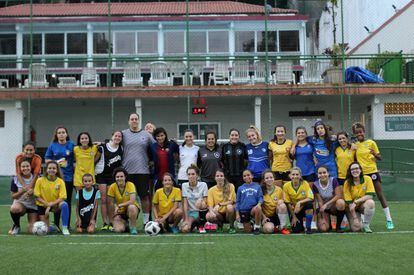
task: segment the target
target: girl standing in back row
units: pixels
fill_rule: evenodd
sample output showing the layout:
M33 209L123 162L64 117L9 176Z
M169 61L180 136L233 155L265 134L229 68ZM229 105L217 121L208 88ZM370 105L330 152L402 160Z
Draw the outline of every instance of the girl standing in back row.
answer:
M198 146L194 144L194 134L191 129L187 129L184 133L184 140L183 144L179 146L179 159L180 165L178 173L178 180L177 184L180 189L183 183L188 181L187 170L190 166L197 163L197 159L199 148Z
M262 140L259 130L254 126L250 126L246 131L246 135L250 143L246 145L247 154L248 160L248 164L246 169L252 172L253 178L253 182L257 182L257 183L261 182L262 173L266 170L270 169L269 162L269 143Z
M289 181L289 171L292 166L292 160L290 154L291 149L293 145L292 140L286 138L286 127L282 125L277 125L274 130L274 137L269 143L269 158L271 166L275 176L275 184L280 187L282 187L284 182Z
M97 161L97 150L98 152L97 146L93 144L89 133L85 132L81 132L78 136L77 141L77 146L74 147L74 154L76 163L74 177L74 185L78 192L82 188L83 184L82 182L82 178L84 174L88 174L95 175L95 161ZM93 181L95 184L95 177Z

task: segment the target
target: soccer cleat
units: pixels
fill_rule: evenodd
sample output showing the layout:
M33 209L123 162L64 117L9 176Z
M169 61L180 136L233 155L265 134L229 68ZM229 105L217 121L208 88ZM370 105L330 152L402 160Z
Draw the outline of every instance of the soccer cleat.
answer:
M15 225L12 226L12 227L8 232L9 235L16 235L20 233L20 227L19 227Z
M104 224L101 228L100 230L103 231L108 231L109 229L109 225L104 223Z
M336 230L338 228L336 222L332 222L331 224L332 230Z
M280 232L282 233L280 234L286 235L291 234L289 230L285 228L283 228Z
M371 233L374 231L371 230L369 225L368 224L364 224L363 227L363 232L367 233Z
M317 225L315 221L312 221L311 225L311 229L317 230L315 229L317 229Z
M210 231L211 229L211 227L212 223L208 222L206 222L204 227L206 231Z
M389 231L390 230L394 229L394 225L392 221L392 220L388 221L387 220L386 227Z
M229 234L235 234L236 232L237 231L233 228L229 228L228 233Z
M213 223L210 223L210 229L211 231L215 231L218 230L218 225Z
M136 228L135 227L131 227L130 230L130 234L133 235L137 235L138 233Z
M259 235L260 233L260 226L258 226L254 225L253 230L253 234L255 235Z
M309 234L313 234L312 229L308 228L308 230L307 228L305 233L309 235Z
M110 223L110 225L108 225L108 231L113 232L113 227Z
M178 234L179 232L179 230L177 226L173 226L170 228L172 233L174 234Z
M70 233L67 227L62 227L62 231L61 229L63 235L67 236L71 234Z
M205 226L199 226L198 229L200 234L205 234L206 232L205 228L203 227Z

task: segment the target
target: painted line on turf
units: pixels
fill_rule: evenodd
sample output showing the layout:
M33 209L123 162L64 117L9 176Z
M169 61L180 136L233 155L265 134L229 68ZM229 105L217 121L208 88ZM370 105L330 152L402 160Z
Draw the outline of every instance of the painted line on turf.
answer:
M145 246L162 245L214 245L214 242L174 242L170 243L166 242L158 243L131 243L111 242L90 242L92 243L87 242L83 243L71 242L66 242L64 243L50 243L53 245L141 245Z

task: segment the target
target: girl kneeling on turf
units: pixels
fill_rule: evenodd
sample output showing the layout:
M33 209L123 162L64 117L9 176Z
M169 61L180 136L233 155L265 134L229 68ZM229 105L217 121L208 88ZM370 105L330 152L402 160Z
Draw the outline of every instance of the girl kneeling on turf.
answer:
M208 222L218 224L218 231L222 231L223 223L228 222L230 226L228 233L232 234L236 233L234 228L235 214L235 210L234 205L236 197L234 184L229 183L225 177L223 170L220 169L216 171L215 176L216 185L209 189L208 193L208 197L207 201L209 210L206 217Z
M287 212L287 208L284 202L284 196L282 188L281 188L275 184L275 178L273 172L269 170L264 171L262 176L263 180L262 188L263 194L263 202L262 209L263 213L262 220L263 232L267 234L272 234L275 230L275 226L279 226L279 230L280 230L282 234L290 234L289 230L285 228L288 215Z
M240 186L237 192L236 201L236 218L239 222L243 223L244 231L250 233L248 232L252 232L251 219L254 218L253 232L255 235L260 234L260 225L262 218L262 210L261 205L263 202L263 195L262 190L259 184L253 181L253 175L251 171L245 170L243 174L244 185Z
M120 167L115 169L113 174L115 182L109 187L107 197L108 195L109 207L108 214L109 212L110 221L113 225L113 230L118 233L126 232L129 226L130 234L135 235L137 234L136 223L140 211L138 203L136 201L136 192L135 185L131 182L127 181L128 174L124 168Z
M164 231L169 229L173 234L179 233L178 227L177 227L183 216L183 212L179 205L182 199L181 196L181 190L174 186L174 182L172 174L169 173L165 173L162 180L163 188L159 188L155 193L153 197L153 210L155 221L160 224Z
M84 174L82 178L83 185L83 189L79 190L76 195L76 212L77 220L76 218L77 232L81 233L85 231L91 234L95 232L96 224L96 215L98 207L98 202L100 199L100 191L93 187L93 176L90 174Z
M369 226L375 212L375 203L372 198L375 194L375 189L371 177L363 174L362 168L358 162L353 162L348 169L348 174L344 186L344 198L348 206L347 210L352 231L358 231L362 230L367 233L373 233ZM361 227L361 214L364 214L364 218Z
M345 214L345 201L343 200L343 196L342 189L338 182L336 178L329 177L329 173L327 167L321 165L317 170L318 180L313 183L312 189L315 195L319 208L317 214L317 224L319 232L326 232L330 230L330 215L336 215L336 228L337 232L341 232L341 224Z
M291 181L284 184L283 189L285 197L285 202L287 205L291 215L291 225L293 233L300 233L304 231L303 222L303 218L306 217L306 234L312 234L311 228L311 224L313 217L313 204L314 196L312 191L308 182L302 179L301 174L301 170L297 167L293 167L290 171L290 175Z
M38 207L38 213L40 220L44 222L49 226L49 211L56 213L61 212L62 224L62 231L63 235L71 235L68 229L69 215L69 210L68 205L65 201L66 197L67 197L65 183L61 178L61 174L58 163L55 161L49 161L46 165L46 171L45 175L37 180L35 185L34 194L36 198L36 203Z
M31 232L33 224L38 218L37 211L37 207L33 195L28 192L30 188L31 183L34 176L31 172L31 165L29 160L23 159L19 164L20 178L24 183L23 186L16 175L12 178L10 190L13 201L13 203L10 208L10 214L13 221L13 225L9 232L10 235L17 235L20 231L20 217L27 213L28 221L28 231Z
M196 165L191 165L188 169L187 167L188 182L182 184L183 212L184 210L184 221L182 224L181 231L184 233L190 233L194 225L198 224L199 233L203 234L207 232L204 227L206 221L207 205L208 188L206 183L198 181L199 174L199 170Z

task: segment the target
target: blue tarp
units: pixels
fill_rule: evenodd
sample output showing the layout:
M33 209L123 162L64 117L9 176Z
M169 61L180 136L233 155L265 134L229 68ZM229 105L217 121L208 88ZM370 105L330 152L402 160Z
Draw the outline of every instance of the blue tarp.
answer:
M350 67L346 69L345 74L345 82L348 83L384 83L384 80L380 77L374 73L368 70L361 67L355 66L354 67Z

